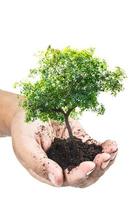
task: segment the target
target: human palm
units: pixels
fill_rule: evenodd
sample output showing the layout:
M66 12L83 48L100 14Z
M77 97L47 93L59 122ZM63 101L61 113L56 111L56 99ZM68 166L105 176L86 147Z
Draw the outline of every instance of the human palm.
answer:
M97 155L93 161L84 161L78 166L74 168L68 173L67 169L63 171L61 167L54 161L48 158L46 153L51 144L55 137L64 138L68 138L68 132L65 126L58 123L59 122L51 121L43 123L40 121L36 121L28 123L25 122L25 114L23 110L17 113L12 122L12 128L11 130L13 147L16 155L19 160L22 164L29 172L32 176L43 182L47 183L54 186L67 186L82 187L86 187L96 182L113 163L117 153L118 148L116 142L108 140L101 144L103 148L103 152ZM87 141L89 143L93 142L98 143L97 141L91 139L81 126L79 122L70 118L70 124L72 128L73 133L76 137L81 138L83 142Z

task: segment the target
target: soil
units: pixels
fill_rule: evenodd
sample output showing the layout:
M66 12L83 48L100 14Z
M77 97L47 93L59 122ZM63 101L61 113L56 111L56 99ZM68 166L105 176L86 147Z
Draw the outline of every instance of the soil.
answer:
M82 140L75 137L74 136L72 141L70 138L66 139L55 138L51 146L48 150L47 153L48 157L58 163L62 168L64 171L67 167L69 171L80 164L81 162L86 161L93 161L95 157L97 154L102 152L102 146L100 145L94 144L96 143L88 144L87 142L83 143Z

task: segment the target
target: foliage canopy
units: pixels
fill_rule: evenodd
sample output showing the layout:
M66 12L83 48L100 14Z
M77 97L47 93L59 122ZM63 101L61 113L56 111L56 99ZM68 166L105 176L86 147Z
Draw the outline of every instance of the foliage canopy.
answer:
M64 114L67 114L67 117L70 116L74 118L78 117L82 112L86 110L90 110L98 113L99 114L103 114L105 110L104 105L99 102L98 97L101 92L109 92L115 96L123 89L123 80L126 76L122 69L119 67L115 67L114 70L109 69L107 62L105 60L95 56L95 52L94 49L82 49L80 50L68 47L61 50L53 48L50 45L46 50L41 52L39 56L38 66L30 71L29 78L28 80L19 82L18 85L20 89L21 94L26 97L23 102L23 106L26 111L26 120L29 121L39 118L44 121L47 121L49 118L57 121L64 122Z

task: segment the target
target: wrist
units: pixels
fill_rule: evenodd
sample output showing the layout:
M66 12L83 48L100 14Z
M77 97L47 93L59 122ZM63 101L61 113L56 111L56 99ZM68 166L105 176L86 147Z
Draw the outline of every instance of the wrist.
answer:
M15 94L1 90L0 91L0 136L7 136L11 135L11 127L12 121L17 112L18 112L23 109L19 106L20 99L22 99L22 97L18 98L18 96L19 95Z

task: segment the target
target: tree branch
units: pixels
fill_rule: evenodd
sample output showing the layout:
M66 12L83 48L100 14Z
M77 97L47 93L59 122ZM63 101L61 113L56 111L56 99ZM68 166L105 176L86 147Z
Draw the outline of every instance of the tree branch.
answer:
M55 109L51 109L52 111L64 114L65 115L69 116L70 112L75 108L78 106L75 106L69 109L68 110L67 112L63 112L65 111L61 108L56 109L55 107Z
M68 117L69 115L73 109L77 107L78 106L75 106L71 108L67 111L66 115L67 113Z
M59 108L57 109L51 109L52 111L60 113L67 114L62 110L64 109Z

